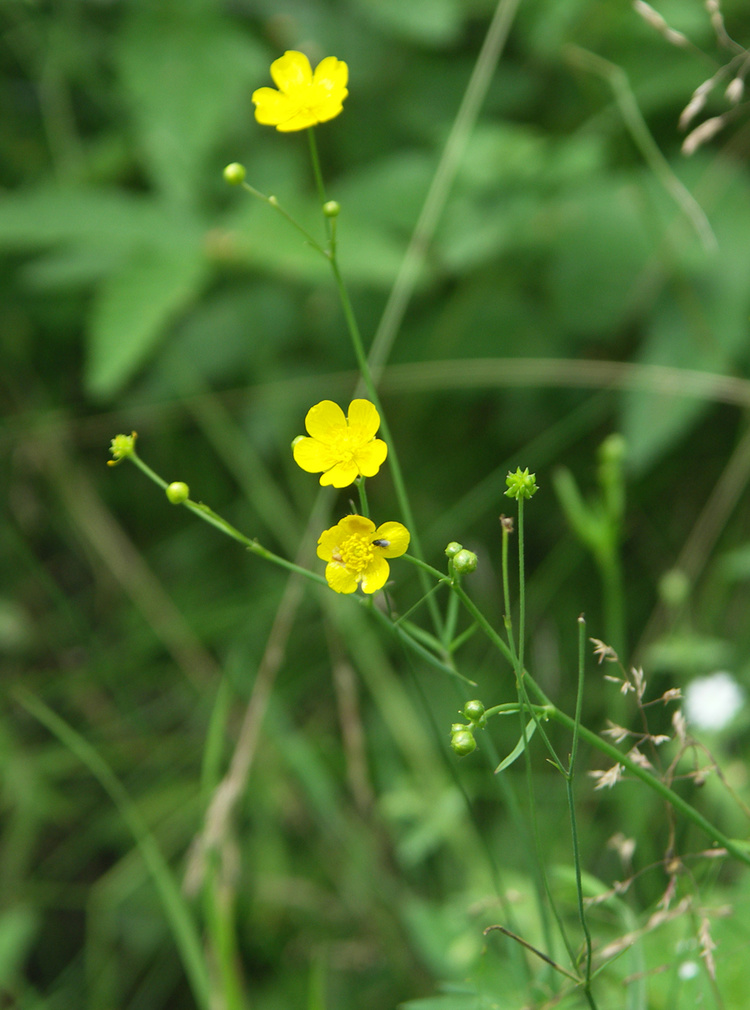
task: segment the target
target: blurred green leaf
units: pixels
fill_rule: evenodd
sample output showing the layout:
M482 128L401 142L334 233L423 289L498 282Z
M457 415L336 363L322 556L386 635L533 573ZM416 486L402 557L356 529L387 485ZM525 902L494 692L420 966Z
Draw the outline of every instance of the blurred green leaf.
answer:
M653 241L648 232L647 221L648 212L643 191L636 178L626 176L593 178L586 184L563 194L551 211L548 223L550 238L549 292L558 324L571 334L594 336L609 343L639 302L641 291L640 278L653 252Z
M204 3L187 5L171 0L157 4L138 2L127 5L125 28L119 38L117 57L138 134L136 142L154 184L168 196L182 202L194 202L203 176L209 171L209 156L236 118L249 119L251 107L249 98L253 88L265 83L269 64L261 46L222 17L218 6Z
M359 9L378 26L392 34L425 45L445 45L455 39L461 27L463 18L463 8L459 0L409 0L408 4L400 0L355 0Z
M31 908L25 905L17 905L0 912L0 987L10 990L14 975L20 970L27 955L28 948L39 926L39 915Z
M95 397L106 398L118 391L143 363L163 336L167 325L184 309L200 288L207 274L207 261L201 249L189 246L183 249L146 247L105 280L98 290L91 314L85 379L87 391Z

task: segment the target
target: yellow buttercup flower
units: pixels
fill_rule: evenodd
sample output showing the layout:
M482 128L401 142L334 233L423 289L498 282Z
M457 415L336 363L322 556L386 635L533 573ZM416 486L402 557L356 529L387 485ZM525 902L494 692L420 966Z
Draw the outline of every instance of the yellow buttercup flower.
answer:
M311 408L305 417L305 427L310 437L300 436L293 444L294 459L303 470L312 473L321 472L320 484L342 488L352 484L358 476L373 477L387 457L387 443L375 437L380 425L380 417L373 403L363 399L355 399L350 403L347 416L337 404L329 400L322 401Z
M340 520L336 526L324 531L318 541L317 556L327 562L325 576L329 586L336 592L346 594L354 592L360 583L364 593L372 594L384 586L389 576L389 566L387 560L402 556L408 548L410 537L408 530L400 523L392 521L380 525L377 529L370 519L357 515L349 515Z
M343 101L347 96L348 68L346 63L334 57L327 57L320 62L313 73L309 60L303 53L290 50L271 64L271 75L278 88L261 87L253 93L252 100L256 106L255 117L260 124L275 126L278 131L289 132L300 130L332 119L342 111Z

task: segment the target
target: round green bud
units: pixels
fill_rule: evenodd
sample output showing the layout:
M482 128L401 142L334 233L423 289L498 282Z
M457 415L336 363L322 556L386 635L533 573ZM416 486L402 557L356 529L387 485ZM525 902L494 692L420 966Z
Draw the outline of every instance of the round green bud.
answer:
M664 603L671 607L677 608L687 602L691 591L691 583L689 578L681 569L672 569L664 574L659 581L659 594Z
M463 548L453 558L453 567L456 572L460 574L466 574L474 571L477 567L478 559L476 554Z
M477 723L484 717L485 707L481 701L476 699L466 702L462 711L462 714L473 723Z
M334 218L338 216L340 212L340 204L334 200L329 200L322 206L323 214L329 218Z
M451 735L468 730L472 728L462 723L453 723L451 726Z
M246 171L244 165L237 163L231 163L224 168L223 175L226 182L232 185L240 185L245 181Z
M476 742L472 734L469 730L466 730L453 734L451 741L451 747L456 754L463 756L470 754L476 749Z
M181 504L189 498L189 488L187 484L181 481L177 481L169 484L166 490L166 495L171 504L177 505Z
M448 558L452 558L462 550L463 550L463 546L459 543L454 541L449 543L445 549L445 553Z
M602 463L619 463L623 458L626 451L626 443L624 438L620 434L614 433L606 438L600 446L598 451L600 459Z

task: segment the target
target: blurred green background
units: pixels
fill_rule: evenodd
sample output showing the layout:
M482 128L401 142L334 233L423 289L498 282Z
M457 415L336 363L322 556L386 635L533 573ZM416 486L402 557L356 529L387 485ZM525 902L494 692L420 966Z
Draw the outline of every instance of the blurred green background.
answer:
M316 480L294 467L289 447L310 405L327 397L346 405L356 383L353 357L326 265L267 207L221 180L225 163L244 162L249 182L320 228L305 138L257 126L250 97L285 48L347 60L351 89L342 116L316 131L329 195L340 202L340 258L367 345L376 331L495 8L489 0L166 0L1 0L0 180L0 453L5 516L0 529L2 825L0 860L0 1005L44 1010L152 1010L193 1005L161 905L126 824L89 769L19 703L18 687L42 699L94 746L122 782L180 877L213 787L227 767L287 578L172 505L131 466L105 467L110 438L136 429L143 459L271 549L294 557L316 495ZM624 662L643 663L654 694L722 668L750 687L750 438L747 431L750 292L750 132L742 103L715 137L685 158L677 122L696 87L733 59L699 0L670 0L657 8L693 45L673 46L624 1L522 0L429 245L380 386L429 561L441 567L444 544L456 538L481 556L470 592L500 622L499 525L507 469L535 470L541 491L527 507L528 662L547 692L567 711L574 705L577 615L585 611L590 635L618 644ZM450 679L406 656L346 601L328 601L329 631L321 624L321 594L305 590L278 670L229 846L240 958L253 1008L386 1008L411 999L420 1010L527 1005L528 968L510 941L482 937L482 926L504 919L497 895L511 896L517 929L543 945L533 903L527 838L518 835L512 797L525 788L520 762L501 784L478 754L458 762L447 743L462 696ZM585 868L608 887L625 872L607 841L618 830L638 839L637 866L661 860L669 838L664 808L630 783L602 796L579 779ZM616 965L607 1006L673 1007L716 998L705 978L678 974L696 926L679 919ZM585 532L607 522L596 453L612 432L624 436L625 519L608 530L621 558L625 622L613 626L602 567ZM727 1008L743 1006L742 956L750 936L749 884L736 869L695 871L720 902L730 893L736 916L716 925L718 975ZM534 763L557 885L574 912L563 788L539 750ZM514 698L511 673L475 636L457 660L487 705ZM603 942L632 929L660 898L667 880L657 867L596 924ZM591 659L583 720L593 729L634 714ZM735 787L746 796L747 712L710 741ZM748 830L714 780L699 803L731 832ZM387 467L368 492L377 521L398 517ZM750 39L750 13L744 0L725 0L726 29L742 45ZM413 569L393 563L396 605L403 611L419 598ZM727 112L726 75L693 123ZM622 979L666 963L647 994ZM489 731L501 756L514 747L517 726ZM679 826L679 850L707 844ZM664 706L654 709L652 729L669 728ZM577 502L567 472L592 504ZM602 767L584 749L583 767Z

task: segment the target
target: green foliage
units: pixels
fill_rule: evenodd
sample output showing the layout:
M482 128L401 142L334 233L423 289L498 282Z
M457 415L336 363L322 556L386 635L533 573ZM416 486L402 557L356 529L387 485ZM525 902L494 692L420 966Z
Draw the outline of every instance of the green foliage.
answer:
M241 964L251 1006L433 1010L581 1004L580 991L509 937L481 931L498 922L566 965L566 951L538 896L534 843L521 813L532 782L555 895L575 950L581 941L564 785L529 722L520 743L517 718L476 729L477 750L459 761L446 730L468 697L494 704L514 700L513 672L458 615L451 639L465 685L403 650L364 613L308 589L300 599L274 683L264 682L262 659L286 586L284 575L166 501L129 464L107 469L107 445L116 432L137 430L143 457L246 533L290 559L319 535L306 530L316 486L295 468L288 448L312 402L351 396L355 366L326 262L267 206L221 178L226 163L241 161L253 186L276 197L320 241L324 236L303 135L282 136L253 122L251 94L286 47L348 60L351 90L343 116L317 130L328 195L338 201L339 257L368 349L395 280L410 272L414 290L385 367L381 388L428 561L445 571L445 543L459 539L480 561L465 583L485 614L504 614L499 562L505 473L528 464L543 491L526 505L528 665L562 710L575 709L576 617L585 610L590 635L617 643L624 665L643 662L651 699L722 667L750 686L750 559L744 502L750 476L746 432L750 255L744 107L690 160L681 155L677 122L692 93L727 57L699 0L654 5L710 57L669 43L626 5L574 0L522 3L431 234L418 234L408 270L402 260L431 188L494 6L485 0L292 0L288 3L6 3L0 7L3 129L0 139L1 490L1 663L0 986L18 1010L164 1010L195 1005L174 940L220 972ZM597 792L584 773L600 766L582 743L576 784L584 879L598 951L630 935L633 942L595 980L601 1007L693 1008L743 1005L750 918L749 876L726 860L696 857L710 843L630 781ZM267 686L269 700L231 826L202 863L195 842L232 757L249 701ZM642 714L588 657L582 721L599 732L611 719L640 732ZM747 819L713 772L699 789L688 752L675 788L736 838L747 836ZM745 713L710 742L734 795L747 804ZM575 56L574 45L618 67L665 163L652 160L610 82ZM665 895L667 846L684 856L671 909L690 896L690 908L645 930ZM425 614L416 572L400 572L393 602L411 629ZM718 248L708 251L676 194L675 179L704 209ZM596 451L614 431L626 441L614 496ZM728 31L744 46L750 37L746 3L722 3ZM395 515L396 494L387 474L369 493L374 514ZM704 912L717 950L715 987L700 951ZM645 709L652 732L673 735L670 709L660 703ZM46 728L19 701L18 687L62 721ZM675 568L685 577L680 599L659 593L660 579ZM559 754L570 752L570 732L542 723ZM728 107L718 86L701 115L721 115ZM556 466L565 466L560 502L551 491ZM618 832L639 842L627 860Z

